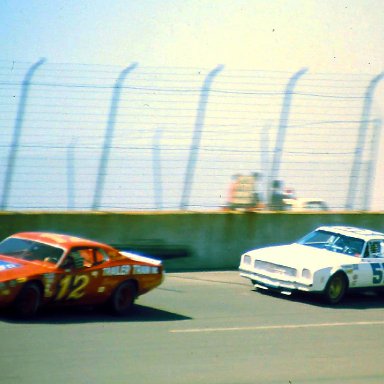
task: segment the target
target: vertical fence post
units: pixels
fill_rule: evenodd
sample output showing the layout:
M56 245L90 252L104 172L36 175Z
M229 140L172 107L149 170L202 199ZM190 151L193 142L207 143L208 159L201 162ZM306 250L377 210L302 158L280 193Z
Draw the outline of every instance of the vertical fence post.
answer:
M372 139L370 149L370 156L366 178L365 182L365 186L364 201L363 210L366 211L370 210L373 190L373 183L376 167L379 146L380 142L382 123L381 119L375 119L373 123Z
M110 108L109 117L105 132L104 140L103 149L100 159L98 172L92 208L94 210L98 210L103 195L106 172L108 168L109 156L112 142L114 134L114 130L119 101L120 99L121 89L126 76L129 73L137 67L137 63L133 63L122 71L116 81L114 86Z
M269 122L261 131L260 150L260 159L262 175L263 178L261 190L262 194L262 202L267 206L268 203L269 185L268 186L269 178L270 165L269 163L270 159L269 152L270 147L269 138L269 132L271 125Z
M183 189L180 206L180 209L185 209L188 207L191 190L193 183L194 173L196 164L198 157L200 143L203 129L206 110L210 88L214 79L224 67L223 65L219 65L209 73L206 77L201 90L200 97L195 124L194 132L190 149Z
M4 182L3 187L2 199L0 209L5 210L7 207L9 195L12 186L13 174L17 158L18 151L19 145L27 102L31 80L36 70L45 62L44 57L30 67L26 74L22 83L22 87L20 99L16 117L15 122L12 141L9 153L8 160Z
M75 148L74 139L72 139L68 147L67 152L67 186L68 200L68 204L67 209L74 209L75 205L75 196L74 192L75 180Z
M307 72L307 68L303 68L294 74L290 79L287 85L285 90L283 103L281 112L274 153L271 172L270 173L270 177L268 181L268 194L267 198L269 203L270 199L272 182L279 177L279 173L283 149L285 140L285 136L288 124L290 108L291 106L292 96L294 93L294 88L299 78Z
M161 129L157 129L154 136L153 151L153 174L155 205L156 209L160 210L163 206L162 197L162 184L161 161L161 149L160 145L161 135Z
M355 149L354 158L350 176L348 193L347 200L345 208L349 210L353 210L355 201L356 191L358 187L359 183L359 177L362 159L362 155L365 143L366 133L370 116L371 105L372 103L373 94L379 81L384 77L384 72L383 72L372 79L366 91L358 135L357 141Z

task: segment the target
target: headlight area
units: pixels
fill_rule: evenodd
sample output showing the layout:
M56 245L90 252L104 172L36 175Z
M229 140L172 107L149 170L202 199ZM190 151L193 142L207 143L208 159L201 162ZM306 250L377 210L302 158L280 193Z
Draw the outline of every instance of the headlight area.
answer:
M301 278L306 280L310 280L314 277L313 276L312 272L308 269L304 268L301 273Z
M28 280L24 277L22 278L16 278L16 279L3 282L0 282L0 296L9 296L13 292L15 287L21 285L27 281Z
M0 296L6 296L10 295L10 293L9 284L8 284L4 282L0 282Z
M249 265L251 264L251 256L247 254L246 254L242 256L242 264Z
M244 254L241 256L240 273L241 276L250 280L255 287L267 289L276 289L282 291L290 292L296 290L308 292L312 291L314 281L315 273L313 270L306 268L297 268L256 259L252 256L248 254Z

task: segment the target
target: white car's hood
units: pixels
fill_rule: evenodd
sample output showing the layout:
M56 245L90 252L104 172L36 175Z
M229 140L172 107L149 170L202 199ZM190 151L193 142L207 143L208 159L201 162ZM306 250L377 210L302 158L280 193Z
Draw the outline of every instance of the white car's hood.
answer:
M317 269L341 265L358 263L360 259L354 257L326 250L294 243L293 244L267 247L247 252L248 255L250 255L256 259L294 268L300 268Z

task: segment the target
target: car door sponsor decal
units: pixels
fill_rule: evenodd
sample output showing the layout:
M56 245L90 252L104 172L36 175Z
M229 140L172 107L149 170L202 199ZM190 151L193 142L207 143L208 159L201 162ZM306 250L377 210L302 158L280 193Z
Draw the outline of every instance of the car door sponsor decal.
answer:
M383 284L384 280L384 263L370 263L371 266L373 274L373 278L372 283L375 284Z
M124 265L120 266L117 266L105 268L103 270L103 276L120 276L129 275L131 271L131 266L129 265Z
M67 275L59 281L58 285L58 289L56 297L56 300L66 299L67 300L73 299L75 300L79 299L83 297L85 293L84 289L88 285L90 281L90 277L87 275L74 275L76 276Z
M15 268L20 267L20 264L3 261L0 261L0 271L5 270L11 269Z
M136 274L154 274L158 273L158 268L156 267L141 265L134 265L133 268L133 273Z
M45 274L43 275L44 283L44 296L47 297L51 297L53 296L52 287L55 278L55 274L51 273L47 274Z
M359 270L359 266L355 264L356 265L346 265L342 266L342 269L348 274L350 274L354 272L355 271Z

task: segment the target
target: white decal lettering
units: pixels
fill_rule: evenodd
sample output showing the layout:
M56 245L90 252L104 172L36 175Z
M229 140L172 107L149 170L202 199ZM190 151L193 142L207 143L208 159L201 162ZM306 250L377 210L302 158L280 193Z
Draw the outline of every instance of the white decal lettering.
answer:
M131 269L132 268L128 265L122 265L124 266L119 266L104 268L103 271L103 276L118 276L127 275L130 273Z

